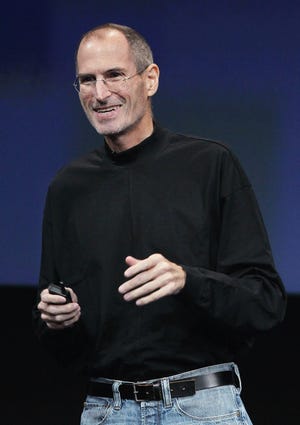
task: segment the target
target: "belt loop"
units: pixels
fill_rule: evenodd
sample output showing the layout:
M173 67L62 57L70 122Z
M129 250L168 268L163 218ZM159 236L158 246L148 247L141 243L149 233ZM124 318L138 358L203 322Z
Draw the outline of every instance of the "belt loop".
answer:
M233 363L233 374L234 372L239 383L239 393L240 393L242 389L242 385L239 369L237 365L238 364Z
M163 396L164 407L172 407L172 401L170 387L170 383L168 378L164 378L159 382L161 382L162 398Z
M114 381L112 385L113 398L114 402L114 409L116 410L120 410L121 408L121 397L119 389L119 386L123 383L120 381Z

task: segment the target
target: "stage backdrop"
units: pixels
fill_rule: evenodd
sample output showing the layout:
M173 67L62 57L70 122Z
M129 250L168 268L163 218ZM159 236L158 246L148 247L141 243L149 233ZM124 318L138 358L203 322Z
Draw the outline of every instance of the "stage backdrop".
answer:
M300 71L299 38L300 3L295 1L215 1L164 1L160 0L126 2L117 0L113 2L52 0L48 1L27 0L26 2L5 2L1 8L1 138L0 151L1 189L1 221L0 284L37 285L40 257L42 212L48 183L57 170L71 159L102 143L102 138L92 129L84 116L72 84L74 77L74 52L81 34L100 23L115 22L133 26L146 36L153 48L155 59L161 70L160 89L153 101L155 115L161 124L175 130L222 141L232 147L242 163L255 189L272 245L276 265L290 294L300 292L299 241L299 199Z

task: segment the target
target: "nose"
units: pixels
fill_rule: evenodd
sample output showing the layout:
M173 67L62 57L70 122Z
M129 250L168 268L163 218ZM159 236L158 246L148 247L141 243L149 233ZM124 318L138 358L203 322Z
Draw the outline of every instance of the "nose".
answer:
M94 86L96 98L101 100L105 99L110 96L111 92L107 87L103 79L97 79L95 82L95 86Z

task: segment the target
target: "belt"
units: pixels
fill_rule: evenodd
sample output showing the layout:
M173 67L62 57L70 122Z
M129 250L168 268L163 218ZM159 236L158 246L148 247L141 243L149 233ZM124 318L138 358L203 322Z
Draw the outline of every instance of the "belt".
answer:
M218 372L191 377L187 379L171 381L169 381L171 397L184 397L194 395L197 390L207 389L220 386L231 385L239 386L238 378L234 371L222 371ZM138 402L143 401L158 401L163 399L160 381L156 381L155 383L123 383L119 386L120 398L134 400ZM89 381L87 394L93 396L113 398L112 384L93 381Z

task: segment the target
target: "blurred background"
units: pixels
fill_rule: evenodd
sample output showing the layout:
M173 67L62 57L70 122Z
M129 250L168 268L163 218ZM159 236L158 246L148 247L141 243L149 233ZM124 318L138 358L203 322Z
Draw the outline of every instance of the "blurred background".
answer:
M255 190L269 235L277 268L285 284L289 296L286 320L279 328L260 338L249 358L240 360L244 378L244 397L255 424L297 424L296 378L297 348L294 344L297 329L300 291L299 244L299 212L300 58L300 1L197 1L159 0L101 2L94 0L57 0L47 1L27 0L27 2L7 2L1 6L0 26L1 42L0 78L1 94L0 160L1 180L0 308L4 346L2 353L3 383L1 387L2 423L16 425L21 417L25 425L76 425L81 406L84 381L56 365L38 346L32 333L30 318L39 272L42 215L47 187L57 170L70 160L104 142L84 116L72 83L74 79L74 53L81 35L96 25L107 22L114 22L131 26L143 34L149 42L161 71L160 88L153 100L154 114L160 124L176 131L221 141L231 147L239 158Z

